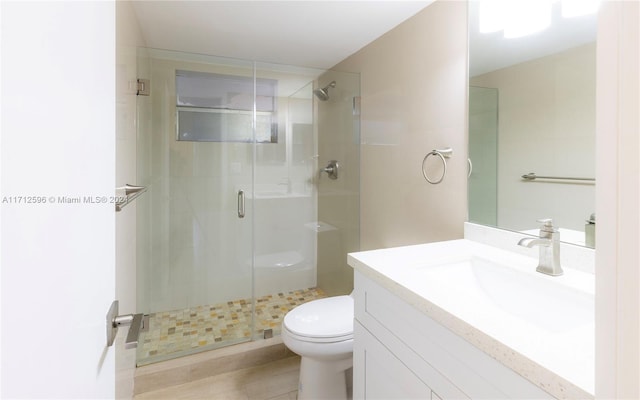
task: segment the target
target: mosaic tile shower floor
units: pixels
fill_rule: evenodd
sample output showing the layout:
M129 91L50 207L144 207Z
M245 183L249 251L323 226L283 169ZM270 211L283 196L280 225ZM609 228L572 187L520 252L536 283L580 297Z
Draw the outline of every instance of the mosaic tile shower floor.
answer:
M227 345L246 341L251 338L251 323L252 303L251 299L239 299L223 303L150 314L148 331L140 334L137 358L137 365L141 366ZM258 337L262 337L265 329L272 329L274 334L280 334L282 320L287 312L296 306L315 299L326 297L325 293L319 288L311 288L264 296L256 299L255 333Z

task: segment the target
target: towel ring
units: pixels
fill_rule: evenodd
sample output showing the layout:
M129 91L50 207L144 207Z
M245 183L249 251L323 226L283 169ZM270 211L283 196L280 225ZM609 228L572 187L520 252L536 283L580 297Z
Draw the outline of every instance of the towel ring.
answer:
M424 178L428 183L433 184L437 184L441 183L444 178L446 174L447 168L446 158L451 157L453 150L450 148L443 149L435 149L428 153L424 158L422 164L422 173ZM438 156L441 160L443 164L443 172L440 178L436 180L432 180L427 174L425 170L425 163L430 156Z

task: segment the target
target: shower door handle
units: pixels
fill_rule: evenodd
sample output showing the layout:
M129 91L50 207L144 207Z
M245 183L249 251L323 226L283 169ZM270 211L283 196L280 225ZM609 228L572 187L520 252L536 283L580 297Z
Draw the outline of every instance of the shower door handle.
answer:
M245 214L245 204L244 191L240 190L238 191L237 206L238 218L244 218Z

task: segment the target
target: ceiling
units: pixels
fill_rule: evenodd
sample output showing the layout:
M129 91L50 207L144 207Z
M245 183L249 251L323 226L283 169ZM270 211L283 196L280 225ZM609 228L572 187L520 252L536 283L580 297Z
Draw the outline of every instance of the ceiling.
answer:
M330 68L431 4L434 0L396 1L293 1L134 1L133 4L147 47L268 62L326 69Z
M330 68L431 4L434 0L395 1L369 0L349 1L335 0L313 1L300 0L274 1L267 0L255 1L236 0L232 1L196 1L134 0L133 4L147 47L307 67L326 69ZM559 4L554 3L552 27L541 33L516 39L504 39L500 32L492 34L479 34L477 26L478 1L470 3L470 77L520 62L551 54L595 40L596 15L567 19L559 18Z

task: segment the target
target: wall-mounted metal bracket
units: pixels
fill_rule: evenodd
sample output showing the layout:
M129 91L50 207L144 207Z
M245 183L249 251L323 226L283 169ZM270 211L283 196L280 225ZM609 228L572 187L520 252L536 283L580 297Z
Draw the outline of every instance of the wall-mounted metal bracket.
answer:
M150 94L150 80L148 79L137 79L137 95L144 96L149 96Z
M118 195L118 199L115 205L116 212L121 211L124 207L130 203L143 193L147 191L147 188L143 186L138 186L127 184L122 187L116 188L116 192Z
M118 315L119 309L119 303L116 299L111 305L106 317L107 333L107 346L113 345L119 326L124 325L129 325L129 329L125 343L125 349L137 348L139 334L140 334L143 322L143 314L136 314Z

